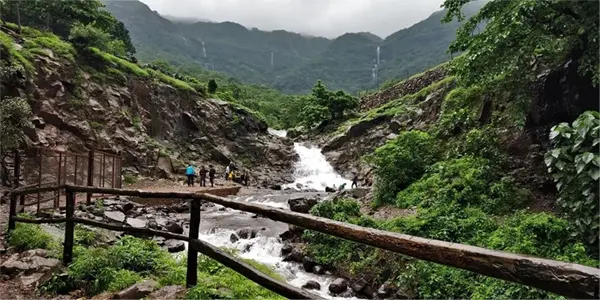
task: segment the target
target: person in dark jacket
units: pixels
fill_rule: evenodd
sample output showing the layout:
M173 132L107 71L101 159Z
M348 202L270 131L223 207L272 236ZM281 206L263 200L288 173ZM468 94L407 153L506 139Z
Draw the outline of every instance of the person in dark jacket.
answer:
M213 186L214 188L214 180L216 172L216 171L212 165L210 165L209 168L209 180L212 188Z
M202 166L199 172L200 178L200 186L202 187L206 187L206 175L208 171L206 170L205 166Z
M355 172L352 180L352 184L351 187L353 188L357 188L358 186L358 176Z

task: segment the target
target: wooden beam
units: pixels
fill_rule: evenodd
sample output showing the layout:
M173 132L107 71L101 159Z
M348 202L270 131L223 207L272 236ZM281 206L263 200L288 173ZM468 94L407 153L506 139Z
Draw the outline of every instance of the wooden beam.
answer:
M78 223L96 227L103 228L108 230L124 232L135 234L143 235L151 237L154 236L159 236L163 237L167 239L173 239L178 240L189 241L189 237L183 235L170 233L168 232L155 230L144 228L124 227L126 226L108 224L87 219L75 217L73 219L74 223Z
M57 219L49 218L40 218L32 219L17 217L10 218L16 222L26 223L35 224L52 224L65 223L67 220L67 218L55 218Z
M188 247L192 248L214 259L260 285L280 295L292 299L325 299L315 294L309 292L292 286L274 279L267 275L257 270L250 265L239 259L220 249L200 240L190 240L188 246Z
M63 265L66 266L71 263L73 257L74 237L74 230L75 224L73 220L74 215L75 203L75 193L68 191L66 193L66 217L67 219L65 227L65 234L63 246Z
M57 191L63 189L65 189L65 185L45 186L40 186L42 187L35 185L37 186L31 187L33 186L26 186L12 190L11 193L14 194L21 196L32 194L40 192L40 193L44 192Z
M201 218L201 199L196 199L192 201L190 208L190 219L189 236L190 240L198 239L199 235L199 231ZM197 264L198 252L192 247L188 247L187 263L186 284L187 288L197 285Z
M201 194L177 192L157 192L76 186L66 186L66 189L79 192L90 192L118 195L125 195L146 198L166 198L201 199L230 208L258 214L271 219L313 230L420 259L471 271L480 274L522 284L551 292L568 297L577 298L598 298L598 287L600 283L600 269L564 262L545 259L453 243L367 228L263 205L233 200L207 194Z

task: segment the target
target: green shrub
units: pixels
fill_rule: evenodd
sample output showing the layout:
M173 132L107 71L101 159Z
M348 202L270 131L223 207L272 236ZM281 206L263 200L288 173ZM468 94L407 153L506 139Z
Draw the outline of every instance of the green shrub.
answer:
M414 206L425 207L431 207L456 204L462 207L479 207L488 214L502 214L518 208L528 198L526 190L518 188L510 176L501 177L501 171L490 165L487 159L472 157L464 157L440 162L430 167L423 177L398 193L396 199L396 204L403 208Z
M35 69L32 63L28 60L25 57L22 53L22 51L17 50L13 43L15 43L12 37L5 33L0 31L0 52L4 52L7 51L10 58L11 64L17 64L23 67L27 71L31 73L34 72Z
M184 81L174 78L159 71L156 71L152 69L146 69L145 71L148 73L151 78L157 79L162 82L169 85L173 86L175 88L182 90L194 92L197 90L194 88L188 83Z
M39 249L56 250L58 245L51 235L43 229L40 225L23 223L17 223L15 229L10 234L8 242L20 251L35 249Z
M40 36L25 40L24 47L31 52L35 52L38 54L48 55L43 51L38 51L45 48L51 50L55 54L59 56L67 59L71 61L75 60L76 51L71 44L62 40L56 36L48 34L49 35Z
M434 163L438 155L437 142L425 132L417 131L410 131L402 133L395 139L376 149L373 155L366 159L376 166L374 173L376 177L375 192L375 205L380 205L386 203L393 203L397 193L422 176L427 166Z
M600 142L600 113L593 111L587 111L577 118L570 127L567 123L562 123L553 127L550 134L550 139L554 147L545 156L545 162L556 183L559 196L558 202L565 210L572 221L575 228L574 234L582 235L590 245L594 248L593 252L598 253L597 248L599 243L600 215L599 209L600 197L600 156L598 149Z
M127 60L123 59L94 47L89 47L88 50L97 57L101 59L106 63L129 74L138 76L144 78L149 78L149 73L138 65Z
M475 85L467 88L459 87L454 89L447 95L442 104L442 110L438 121L435 126L434 131L438 137L446 138L465 132L476 126L476 114L483 102L483 89L480 87Z
M111 292L115 292L120 291L142 280L142 276L135 272L128 270L119 270L111 274L111 279L109 285L108 283L107 291Z

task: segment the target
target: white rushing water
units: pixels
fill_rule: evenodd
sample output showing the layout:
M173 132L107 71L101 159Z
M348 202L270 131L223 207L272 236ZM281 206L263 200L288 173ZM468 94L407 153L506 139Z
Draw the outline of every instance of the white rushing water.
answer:
M275 130L277 129L268 128L268 132L273 135L280 137L286 137L287 135L287 131L283 130Z
M294 148L300 159L295 165L294 175L295 179L294 183L286 185L283 188L293 188L298 190L303 189L312 189L320 191L324 191L326 187L336 187L336 188L345 183L347 189L351 187L351 181L340 176L326 159L326 158L322 153L320 148L314 147L307 147L299 143L295 143Z

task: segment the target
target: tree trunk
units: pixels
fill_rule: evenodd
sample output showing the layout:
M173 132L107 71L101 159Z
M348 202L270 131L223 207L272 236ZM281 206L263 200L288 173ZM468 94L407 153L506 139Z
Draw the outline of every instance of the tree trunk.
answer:
M17 22L19 30L19 34L23 33L22 32L22 29L20 13L19 1L16 1L17 17Z

